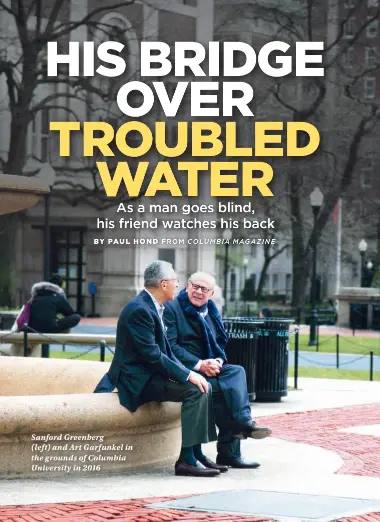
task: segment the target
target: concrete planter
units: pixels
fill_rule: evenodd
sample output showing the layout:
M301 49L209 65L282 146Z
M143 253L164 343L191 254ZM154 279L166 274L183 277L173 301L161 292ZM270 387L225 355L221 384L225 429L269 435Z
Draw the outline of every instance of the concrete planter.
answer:
M92 393L97 383L109 367L109 363L64 360L4 357L2 361L2 378L0 384L0 478L48 476L100 473L175 463L181 444L180 405L172 403L148 403L132 414L119 404L117 393L97 394Z

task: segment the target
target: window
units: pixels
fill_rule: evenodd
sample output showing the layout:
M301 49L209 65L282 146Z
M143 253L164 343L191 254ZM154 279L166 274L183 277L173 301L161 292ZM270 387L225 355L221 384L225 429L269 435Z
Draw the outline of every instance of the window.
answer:
M273 274L272 277L272 291L274 292L278 291L278 274Z
M251 257L253 258L257 258L257 249L256 245L251 245Z
M377 55L376 50L372 47L366 47L365 50L365 64L366 68L370 68L371 69L376 67L377 61Z
M158 259L171 263L174 269L175 267L175 249L172 249L169 248L165 249L159 249L158 252Z
M346 50L346 51L343 55L343 63L344 67L349 68L353 67L354 63L354 50L351 46L350 48Z
M368 168L366 168L361 171L361 187L364 189L368 189L372 188L372 169Z
M366 34L367 38L374 38L378 36L378 20L376 19L374 19L367 25L366 30ZM373 17L369 17L370 20Z
M377 7L379 6L379 0L368 0L367 4L368 8Z
M286 274L286 292L287 294L291 293L292 282L292 278L291 274Z
M292 256L292 250L290 246L287 246L285 250L286 250L286 258L290 259Z
M368 78L368 77L364 79L364 98L367 99L374 99L376 95L376 79L374 78Z
M345 8L354 8L355 6L355 1L357 0L345 0L345 5L344 3Z
M51 159L50 148L50 133L49 129L50 117L50 109L46 107L42 109L42 110L35 114L32 124L32 149L31 154L38 160L42 162L47 162Z
M351 38L355 35L356 31L356 18L352 17L353 18L348 19L344 25L344 37L347 38Z

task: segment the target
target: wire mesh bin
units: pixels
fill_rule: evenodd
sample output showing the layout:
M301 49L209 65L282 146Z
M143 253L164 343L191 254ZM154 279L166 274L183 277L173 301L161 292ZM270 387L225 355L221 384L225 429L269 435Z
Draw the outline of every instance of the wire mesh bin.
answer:
M256 377L256 401L281 401L281 398L288 395L288 359L289 327L294 322L292 319L274 318L266 318L264 323L257 331Z
M245 369L249 399L250 401L254 401L256 397L256 368L257 346L257 330L264 324L260 319L246 318L238 318L232 318L224 319L224 324L228 337L228 342L225 350L229 364L234 364L242 366Z

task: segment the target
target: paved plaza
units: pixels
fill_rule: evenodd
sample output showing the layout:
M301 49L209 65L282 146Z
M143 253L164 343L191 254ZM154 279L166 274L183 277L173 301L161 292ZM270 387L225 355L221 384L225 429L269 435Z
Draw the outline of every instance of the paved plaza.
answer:
M280 403L252 404L254 415L260 418L260 423L270 425L274 436L261 441L246 440L243 445L244 457L260 460L262 467L257 470L231 470L219 477L207 479L175 477L172 467L137 470L133 472L81 477L74 474L48 480L41 474L30 480L0 480L0 522L98 522L107 521L118 522L137 521L142 522L220 520L240 521L275 520L273 516L263 516L256 512L248 515L210 512L186 511L164 508L149 508L147 505L194 495L194 505L198 494L247 490L286 493L300 495L319 495L322 503L326 497L343 497L347 499L364 499L380 504L380 382L340 381L316 379L299 379L300 390L290 390L289 395ZM357 522L380 521L380 509L375 513L342 513L342 518ZM213 442L204 448L212 459L217 451Z

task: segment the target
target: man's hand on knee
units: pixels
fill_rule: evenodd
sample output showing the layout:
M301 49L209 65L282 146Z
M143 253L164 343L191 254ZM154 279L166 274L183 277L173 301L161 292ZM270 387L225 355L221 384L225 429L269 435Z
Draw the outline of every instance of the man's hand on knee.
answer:
M195 372L191 371L189 377L188 381L197 386L202 393L207 393L209 389L209 384L203 376Z
M209 359L205 360L202 360L200 368L199 367L199 372L209 377L213 377L217 376L220 372L222 366L218 360L214 359Z

